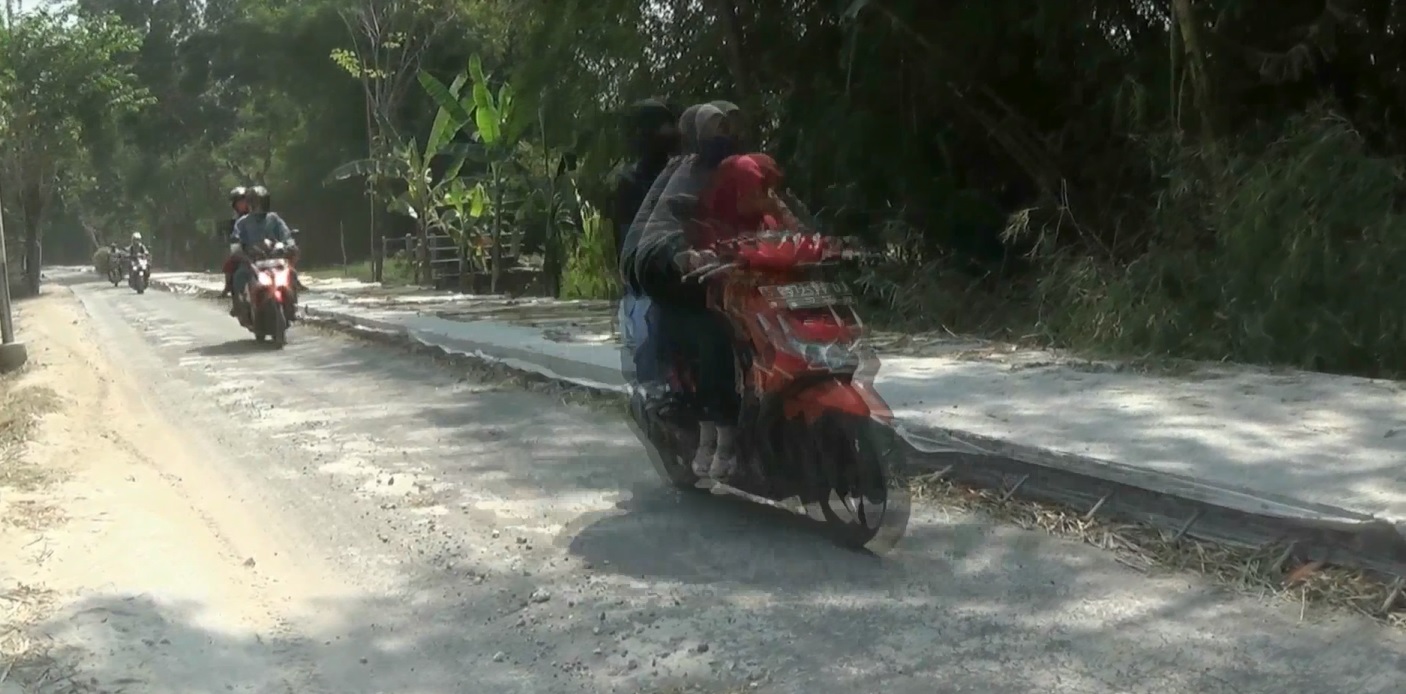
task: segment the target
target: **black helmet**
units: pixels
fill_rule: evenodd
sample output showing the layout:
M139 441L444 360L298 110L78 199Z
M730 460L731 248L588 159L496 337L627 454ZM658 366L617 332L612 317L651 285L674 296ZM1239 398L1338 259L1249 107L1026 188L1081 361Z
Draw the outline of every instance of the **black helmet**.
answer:
M252 207L262 212L268 212L271 208L271 195L267 189L260 185L255 185L247 188L247 197Z
M229 195L229 200L232 206L233 205L246 198L248 191L245 187L239 186L230 190Z

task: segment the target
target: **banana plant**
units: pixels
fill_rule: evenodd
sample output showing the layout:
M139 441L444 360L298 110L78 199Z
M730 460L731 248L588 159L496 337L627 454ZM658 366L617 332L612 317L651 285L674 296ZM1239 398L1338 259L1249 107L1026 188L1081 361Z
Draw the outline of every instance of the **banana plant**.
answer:
M464 178L456 178L447 182L447 187L443 189L438 203L445 208L440 214L440 222L463 252L463 257L469 267L461 267L461 287L468 279L466 269L476 272L488 270L489 266L485 251L487 238L478 227L489 209L488 195L481 183L469 185Z
M415 139L393 146L387 156L350 161L336 168L327 178L327 183L362 176L373 182L388 180L398 181L404 185L404 190L388 201L388 210L409 217L414 221L419 242L416 275L429 274L428 239L430 230L444 227L439 211L446 190L455 180L474 151L453 140L469 116L460 109L447 109L440 107L422 149ZM463 90L468 81L468 75L462 75L447 87L425 74L421 74L421 83L429 91L436 87L450 95L450 100L457 104L453 97ZM450 155L453 161L444 175L436 179L432 168L435 158ZM433 86L425 83L427 78L433 82Z
M527 200L534 220L544 225L544 246L543 281L549 295L560 298L562 289L561 279L566 259L565 234L571 231L580 231L582 227L581 204L574 177L574 162L570 156L562 156L554 162L545 137L545 114L540 107L537 113L538 125L542 134L540 151L531 153L541 171L536 171L519 160L514 162L520 176L526 181L528 189Z
M421 73L421 83L438 104L441 113L448 113L459 129L468 132L479 146L486 171L476 182L483 186L487 200L487 214L489 218L489 240L492 260L491 265L490 291L496 293L501 276L504 221L516 205L510 206L507 198L510 183L509 168L518 150L528 123L518 116L513 89L508 81L501 84L496 95L491 91L489 77L483 70L481 59L475 54L470 58L467 74L456 79L456 84L466 79L473 82L468 97L459 97L458 92L425 73Z

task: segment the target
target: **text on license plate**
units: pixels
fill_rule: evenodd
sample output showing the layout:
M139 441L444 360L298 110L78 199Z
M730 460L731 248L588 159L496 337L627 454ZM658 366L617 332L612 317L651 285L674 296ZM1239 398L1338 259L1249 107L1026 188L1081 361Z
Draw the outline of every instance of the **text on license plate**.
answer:
M765 286L759 288L763 296L776 306L784 306L791 309L816 308L834 305L846 305L852 302L852 297L847 286L841 283L825 282L805 282L796 284Z

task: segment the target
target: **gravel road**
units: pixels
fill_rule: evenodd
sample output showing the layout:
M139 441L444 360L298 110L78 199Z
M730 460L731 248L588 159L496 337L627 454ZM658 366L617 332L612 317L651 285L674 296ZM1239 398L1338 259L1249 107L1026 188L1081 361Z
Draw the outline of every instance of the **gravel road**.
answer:
M1187 575L1145 576L1098 550L938 508L917 508L904 543L883 560L840 551L796 521L728 499L682 497L662 487L622 419L519 390L471 381L398 351L295 327L283 353L260 348L214 303L157 292L142 294L54 271L55 288L23 317L39 330L27 340L70 341L71 368L97 370L129 396L101 414L108 430L127 432L160 483L188 506L176 515L152 513L143 521L188 536L187 542L148 548L139 535L123 541L123 551L141 559L112 577L104 563L71 561L86 572L42 627L79 659L94 690L192 694L208 692L393 693L739 692L1068 694L1399 692L1406 656L1403 636L1354 617L1222 593ZM182 594L172 572L208 587Z

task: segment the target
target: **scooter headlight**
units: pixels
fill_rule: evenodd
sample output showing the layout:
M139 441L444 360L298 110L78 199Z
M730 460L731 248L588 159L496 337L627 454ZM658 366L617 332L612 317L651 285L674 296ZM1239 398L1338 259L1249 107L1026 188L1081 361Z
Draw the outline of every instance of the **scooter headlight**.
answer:
M809 364L819 368L835 371L857 368L860 362L858 354L844 346L832 343L826 344L805 343L792 340L793 344Z

